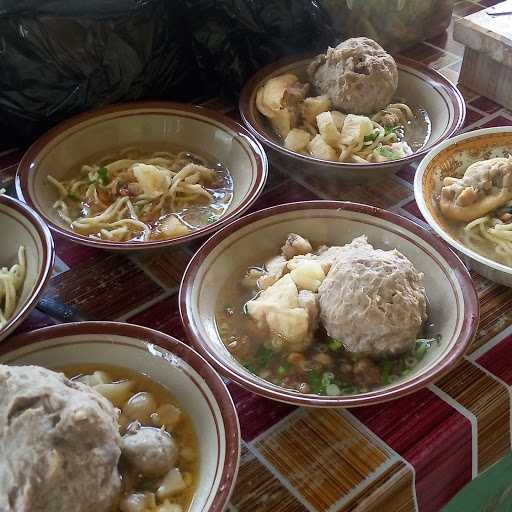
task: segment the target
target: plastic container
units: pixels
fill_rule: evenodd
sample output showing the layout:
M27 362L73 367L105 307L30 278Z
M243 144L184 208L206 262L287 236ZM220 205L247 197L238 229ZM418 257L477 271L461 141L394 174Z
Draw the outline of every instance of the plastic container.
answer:
M329 12L334 24L344 38L366 36L379 42L387 51L398 52L441 33L448 27L451 19L455 0L322 0L323 7Z

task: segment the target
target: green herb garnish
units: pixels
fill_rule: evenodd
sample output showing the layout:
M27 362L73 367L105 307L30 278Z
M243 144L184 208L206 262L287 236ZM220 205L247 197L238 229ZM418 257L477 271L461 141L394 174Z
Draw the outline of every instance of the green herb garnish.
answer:
M257 374L257 371L255 367L249 362L242 362L242 365L250 372L254 374Z
M280 366L279 366L277 370L277 374L282 377L286 376L288 373L289 369L289 365L288 364L284 364Z
M392 134L395 134L396 136L396 131L399 127L397 126L395 127L385 127L384 130L384 136L388 136Z
M427 342L428 343L422 342L416 342L415 355L416 359L419 361L424 357L428 349L430 344Z
M207 223L209 223L209 224L214 222L218 219L217 218L214 213L209 213L207 219Z
M377 133L379 132L374 132L369 134L365 136L364 137L364 142L371 142L375 141L379 134Z
M101 167L97 172L98 180L102 183L100 184L106 185L108 182L108 169L105 167Z
M260 345L255 355L256 362L257 362L257 367L262 368L266 367L274 355L274 351L265 347L262 345Z
M333 351L337 351L343 348L343 344L340 340L334 339L330 339L327 345L329 349Z
M384 385L386 385L390 383L390 376L393 369L393 362L389 360L385 360L382 364L382 381Z
M149 479L145 479L141 482L140 486L142 490L150 491L156 489L157 486L158 488L158 481L156 480Z
M325 390L322 381L322 376L318 371L314 370L312 370L309 374L309 383L312 390L315 394L325 394Z
M72 194L68 194L68 198L74 201L80 201L80 200L76 195Z
M381 147L376 149L377 152L382 156L391 160L395 160L400 158L394 151L389 148L385 147Z

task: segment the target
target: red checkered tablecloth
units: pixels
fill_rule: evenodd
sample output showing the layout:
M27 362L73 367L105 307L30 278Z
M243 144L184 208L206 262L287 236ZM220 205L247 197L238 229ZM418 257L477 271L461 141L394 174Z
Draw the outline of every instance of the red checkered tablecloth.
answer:
M469 352L453 371L441 380L414 394L385 404L356 409L308 410L270 401L252 394L232 383L228 385L238 411L243 439L242 456L238 481L229 509L242 512L359 511L437 511L474 477L505 456L511 449L512 323L512 289L497 285L473 274L480 301L481 319L478 333ZM87 318L97 320L117 320L149 326L186 341L178 312L177 293L182 273L197 245L174 248L162 252L125 256L73 244L55 236L57 256L55 272L45 296L73 306ZM412 185L415 169L413 164L385 181L362 186L346 185L328 189L320 181L286 174L271 166L269 179L265 191L251 211L281 203L322 198L362 202L391 210L425 225L414 200ZM429 65L456 83L464 48L451 38L452 24L448 33L408 50L404 55ZM512 124L512 114L490 100L463 89L467 105L467 118L463 130ZM13 179L21 151L12 150L0 154L0 185L14 195ZM465 1L456 3L454 17L463 16L499 2L495 0ZM17 332L25 331L56 323L55 319L35 310ZM216 100L207 105L237 117L237 113Z

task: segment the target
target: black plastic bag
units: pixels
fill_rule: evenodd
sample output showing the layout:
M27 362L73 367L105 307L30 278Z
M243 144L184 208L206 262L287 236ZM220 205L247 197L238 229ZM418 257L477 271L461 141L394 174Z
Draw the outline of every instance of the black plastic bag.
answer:
M325 50L328 45L336 42L337 33L325 11L313 0L183 0L184 10L193 40L194 48L203 81L209 87L210 93L233 96L238 93L249 76L261 67L286 55Z
M86 2L70 0L0 0L0 125L1 145L29 142L42 132L66 117L93 108L116 102L132 100L143 97L191 100L200 94L197 70L181 12L181 3L167 0L90 0Z

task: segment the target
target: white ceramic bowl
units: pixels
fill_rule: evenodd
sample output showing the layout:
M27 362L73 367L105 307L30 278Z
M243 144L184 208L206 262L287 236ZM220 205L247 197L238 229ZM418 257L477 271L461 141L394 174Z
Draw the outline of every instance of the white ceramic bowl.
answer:
M431 149L452 135L461 127L465 117L466 109L464 100L457 87L435 70L414 61L401 57L395 57L398 66L399 80L396 97L403 99L409 104L423 107L429 114L432 124L431 132L428 140L422 149L407 157L393 161L366 165L362 164L334 162L315 158L286 149L271 130L263 117L256 108L256 95L258 90L269 78L286 73L293 73L306 80L306 69L312 56L299 58L295 57L283 59L260 70L245 84L240 97L239 108L244 122L252 134L260 140L269 151L270 160L293 173L309 173L325 179L338 179L343 181L362 182L383 177L396 172L406 165L418 159Z
M205 360L183 343L165 334L140 326L110 322L83 322L58 325L41 329L13 338L0 347L0 363L14 365L37 365L52 369L68 365L97 363L110 364L143 373L168 389L176 398L193 422L200 444L200 472L197 487L189 512L220 512L224 510L233 488L238 470L240 450L240 432L235 408L229 393L222 380Z
M54 251L53 240L47 227L40 217L23 203L0 193L0 231L2 238L0 245L0 267L10 267L18 261L18 249L22 244L25 248L27 267L25 279L14 314L4 327L0 331L0 341L9 335L26 317L36 305L46 286L51 276L54 260Z
M52 230L78 243L113 250L136 250L158 248L188 242L193 239L207 235L225 225L248 209L258 197L264 187L268 170L267 158L263 149L242 126L226 116L201 107L177 103L155 102L140 102L112 106L76 116L51 129L30 147L19 164L16 182L17 195L40 213ZM115 242L94 239L75 233L65 224L52 206L58 197L56 190L46 179L49 173L60 180L77 171L79 165L117 148L132 146L143 146L144 143L157 144L172 144L211 158L227 167L233 179L233 199L225 214L217 221L183 236L171 239L145 242Z
M365 205L332 201L313 201L281 205L256 212L235 221L209 239L194 256L185 272L180 291L180 310L185 328L196 349L224 375L254 392L270 398L298 405L337 407L359 406L388 400L413 392L447 372L463 354L474 336L478 322L478 299L470 277L462 263L446 244L418 225L396 214ZM441 335L441 344L432 346L423 360L405 377L387 386L369 392L343 396L323 396L304 394L277 386L249 372L232 356L223 343L216 326L215 311L224 286L231 280L239 278L248 266L260 264L271 256L279 253L283 241L289 233L297 233L309 239L313 246L322 244L341 245L364 233L375 247L389 250L396 248L409 258L418 270L425 274L424 283L431 306L431 319Z
M414 186L415 199L424 218L437 234L463 255L472 269L491 280L512 288L512 268L491 259L466 247L447 230L445 221L434 198L435 194L435 177L441 172L446 176L460 176L468 166L477 161L494 157L506 157L512 153L512 127L497 127L476 130L464 133L446 141L427 154L418 167L415 177Z

